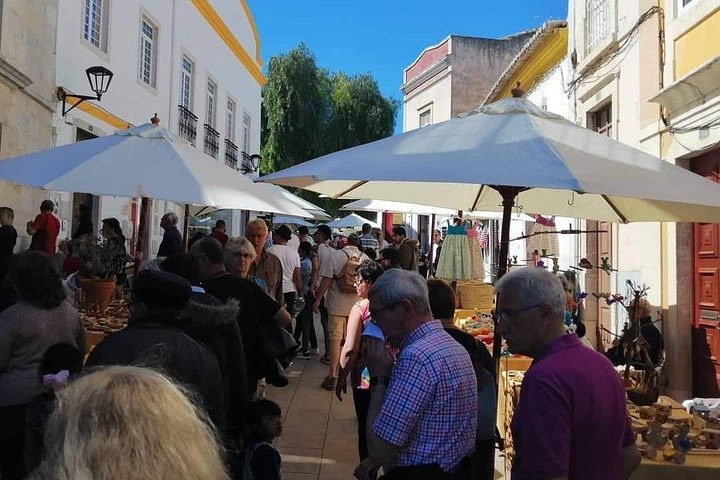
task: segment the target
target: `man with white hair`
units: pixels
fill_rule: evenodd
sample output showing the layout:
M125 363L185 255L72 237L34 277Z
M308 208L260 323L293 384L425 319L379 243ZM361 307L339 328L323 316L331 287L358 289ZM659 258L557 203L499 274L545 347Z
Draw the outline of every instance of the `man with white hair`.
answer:
M640 461L627 413L624 389L620 377L605 356L583 346L575 334L567 334L564 327L565 295L561 284L557 277L543 269L527 267L507 274L496 283L497 302L496 313L500 331L506 340L511 353L533 357L533 363L524 376L519 402L515 411L511 427L516 453L512 468L512 479L627 479L637 467Z
M477 383L471 360L465 349L444 330L440 321L432 318L426 281L418 273L399 269L385 271L373 284L369 293L371 320L381 329L387 343L399 349L396 364L382 340L368 335L364 355L370 375L371 400L367 420L368 457L356 468L355 475L362 480L371 477L380 465L392 479L461 479L474 478L469 457L475 449L477 414Z
M177 227L178 221L178 216L173 212L167 212L161 219L160 227L164 230L163 239L160 245L157 253L157 257L165 258L177 253L182 253L184 250L182 236Z

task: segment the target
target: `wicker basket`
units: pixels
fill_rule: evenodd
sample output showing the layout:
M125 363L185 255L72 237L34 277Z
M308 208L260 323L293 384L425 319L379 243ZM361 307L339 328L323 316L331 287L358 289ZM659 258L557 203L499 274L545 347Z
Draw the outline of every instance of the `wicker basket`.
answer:
M490 313L494 306L495 297L492 285L486 284L480 281L458 281L456 287L457 292L460 302L460 308L467 309L473 309L485 313Z

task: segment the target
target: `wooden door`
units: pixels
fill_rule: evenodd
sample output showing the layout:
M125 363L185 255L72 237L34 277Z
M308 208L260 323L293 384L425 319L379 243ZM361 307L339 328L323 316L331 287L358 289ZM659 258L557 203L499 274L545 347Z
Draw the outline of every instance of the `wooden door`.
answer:
M612 253L612 223L599 220L597 229L606 233L601 233L597 234L597 257L594 265L599 266L602 262L602 258L607 257L609 265L614 265ZM610 307L604 299L600 298L597 303L598 309L598 324L607 330L614 331L612 324L611 311ZM611 281L611 275L602 270L596 269L598 292L607 292L614 293ZM606 335L602 335L603 346L606 351L611 345L612 338Z
M692 332L693 390L696 397L720 397L720 229L720 225L697 223L694 227L694 290ZM720 150L715 150L692 160L692 171L720 184Z

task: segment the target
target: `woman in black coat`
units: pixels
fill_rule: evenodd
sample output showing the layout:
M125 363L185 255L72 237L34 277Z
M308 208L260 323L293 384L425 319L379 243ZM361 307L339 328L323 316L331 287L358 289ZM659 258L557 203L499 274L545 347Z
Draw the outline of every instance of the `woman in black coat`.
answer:
M17 232L13 225L14 216L14 212L11 208L3 207L0 210L0 284L8 271L8 266L10 258L13 254L17 239Z

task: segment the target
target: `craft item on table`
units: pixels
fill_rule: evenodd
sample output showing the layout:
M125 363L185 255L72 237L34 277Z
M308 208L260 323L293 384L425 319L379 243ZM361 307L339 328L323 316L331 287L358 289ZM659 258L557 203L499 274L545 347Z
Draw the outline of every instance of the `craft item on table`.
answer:
M575 333L577 329L577 325L574 322L574 318L572 312L570 312L566 310L565 312L565 316L564 320L565 328L566 333L570 334Z
M476 280L483 280L485 276L484 271L484 259L477 229L475 228L470 228L465 231L468 238L468 243L471 263L470 268L471 279Z
M531 234L532 236L528 239L527 246L528 251L538 250L538 252L544 251L548 254L557 254L559 251L559 242L554 217L544 217L540 215L534 215L536 223L533 226Z
M559 259L556 257L552 257L553 266L552 269L553 274L557 274L559 271L560 270L559 265Z
M471 280L471 260L469 243L465 228L460 224L448 226L447 231L440 254L436 275L437 278L449 280Z
M583 268L586 269L590 269L594 268L592 263L586 258L582 258L579 263L578 265Z

